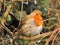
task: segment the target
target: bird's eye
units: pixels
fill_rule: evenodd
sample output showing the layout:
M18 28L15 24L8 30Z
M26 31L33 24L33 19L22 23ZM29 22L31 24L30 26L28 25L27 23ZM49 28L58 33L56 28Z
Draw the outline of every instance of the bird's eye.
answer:
M36 16L38 15L37 13Z

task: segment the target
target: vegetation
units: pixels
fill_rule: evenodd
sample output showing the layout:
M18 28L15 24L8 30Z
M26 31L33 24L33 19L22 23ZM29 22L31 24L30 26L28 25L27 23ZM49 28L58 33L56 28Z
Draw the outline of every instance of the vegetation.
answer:
M60 0L37 0L37 5L36 5L33 3L29 5L26 7L24 3L25 1L26 0L4 0L0 0L0 45L60 45ZM20 30L21 24L21 19L22 19L26 16L30 14L33 10L34 10L37 9L41 11L43 15L42 15L44 22L44 28L42 32L41 33L41 34L35 36L29 37L22 35ZM26 1L30 2L33 2L33 0L27 0Z

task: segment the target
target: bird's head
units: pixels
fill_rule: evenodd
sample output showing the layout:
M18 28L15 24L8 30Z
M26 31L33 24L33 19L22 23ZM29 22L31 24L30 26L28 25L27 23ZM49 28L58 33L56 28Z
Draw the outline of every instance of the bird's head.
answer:
M44 24L42 16L42 12L39 10L34 10L31 14L34 20L34 22L36 26L41 26L39 25L43 26Z

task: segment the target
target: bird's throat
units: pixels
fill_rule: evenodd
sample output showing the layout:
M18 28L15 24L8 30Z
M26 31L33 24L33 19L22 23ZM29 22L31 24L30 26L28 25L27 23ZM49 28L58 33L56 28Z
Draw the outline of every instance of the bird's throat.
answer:
M41 20L42 22L41 17L37 16L33 16L34 22L36 26L40 26L41 24Z

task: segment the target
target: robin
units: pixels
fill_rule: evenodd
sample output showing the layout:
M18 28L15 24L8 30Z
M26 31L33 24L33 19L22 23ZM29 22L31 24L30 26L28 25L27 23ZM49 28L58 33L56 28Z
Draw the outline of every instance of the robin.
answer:
M34 10L33 12L22 19L22 25L21 30L22 34L26 35L27 36L32 36L40 34L40 33L43 29L44 24L42 16L42 12L39 10Z

